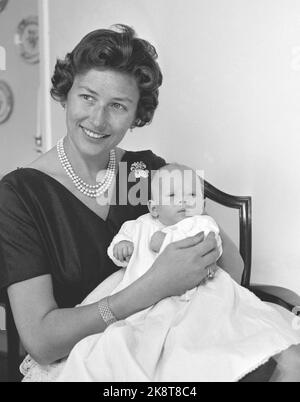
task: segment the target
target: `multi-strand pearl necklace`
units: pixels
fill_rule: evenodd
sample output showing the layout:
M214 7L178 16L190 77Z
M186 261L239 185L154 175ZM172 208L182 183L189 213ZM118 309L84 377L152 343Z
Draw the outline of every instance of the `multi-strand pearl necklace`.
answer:
M57 143L57 149L58 157L60 161L62 166L78 190L88 197L95 198L106 192L111 185L115 175L116 165L116 155L114 149L110 151L109 163L103 180L95 185L91 185L85 182L75 173L69 160L65 152L63 143L64 139L62 137Z

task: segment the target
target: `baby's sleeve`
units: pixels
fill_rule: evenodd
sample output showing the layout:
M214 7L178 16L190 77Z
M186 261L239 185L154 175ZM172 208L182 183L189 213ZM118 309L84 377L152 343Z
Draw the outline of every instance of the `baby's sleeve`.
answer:
M211 216L205 215L199 215L190 217L183 220L174 225L167 227L162 230L166 235L165 239L161 248L162 252L169 243L183 239L190 236L193 236L203 231L205 237L211 232L215 233L215 235L219 252L219 258L222 254L222 243L220 235L219 227L215 221Z
M211 216L207 215L200 215L202 216L197 216L197 220L198 224L197 226L201 229L198 231L204 231L204 235L207 236L209 232L214 232L217 243L217 247L219 252L219 257L217 258L220 258L223 252L222 245L222 241L220 235L220 231L218 226L216 222Z
M191 235L192 237L191 231L192 233L193 228L195 225L191 218L187 218L173 225L165 227L160 231L166 235L164 239L160 249L160 253L165 249L168 244L181 240Z
M122 225L120 230L116 236L113 239L109 247L108 248L107 253L108 255L114 263L116 265L120 267L126 267L128 264L128 262L122 262L118 260L114 257L113 252L115 245L122 241L129 241L133 243L134 243L134 238L137 231L137 228L138 224L136 220L130 220L132 221L127 221Z

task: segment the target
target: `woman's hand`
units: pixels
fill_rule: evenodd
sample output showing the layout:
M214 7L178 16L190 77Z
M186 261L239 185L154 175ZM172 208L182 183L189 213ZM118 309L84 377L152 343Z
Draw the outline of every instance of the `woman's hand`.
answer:
M158 257L153 265L143 277L147 277L152 284L151 289L155 294L157 301L166 297L171 296L181 295L190 289L200 284L207 275L209 266L215 273L217 269L216 262L219 256L216 239L214 233L209 233L205 240L203 232L196 235L173 243L167 246L165 250Z
M205 240L203 232L196 235L173 243L167 246L163 252L159 255L150 269L137 280L126 288L110 296L110 306L115 315L119 319L123 319L133 314L149 307L167 297L174 296L179 296L183 294L188 290L198 286L208 274L208 268L210 267L214 273L217 269L216 262L219 256L219 253L214 233L209 233Z

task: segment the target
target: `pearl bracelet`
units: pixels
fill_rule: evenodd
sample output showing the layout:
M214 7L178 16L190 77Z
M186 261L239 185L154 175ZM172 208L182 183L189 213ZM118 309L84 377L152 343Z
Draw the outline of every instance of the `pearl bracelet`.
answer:
M105 297L98 302L98 307L100 315L103 320L106 324L108 326L112 324L117 321L117 319L113 313L109 305L109 297Z

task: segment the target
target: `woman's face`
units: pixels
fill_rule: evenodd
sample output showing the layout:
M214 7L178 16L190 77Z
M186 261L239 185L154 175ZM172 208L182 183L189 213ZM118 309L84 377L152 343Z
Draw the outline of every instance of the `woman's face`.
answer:
M66 109L66 117L67 131L69 138L77 147L82 152L89 155L95 155L104 151L108 151L118 145L135 119L136 112L139 99L139 90L135 78L127 74L111 70L95 70L93 69L84 74L75 76L74 82L67 96Z

